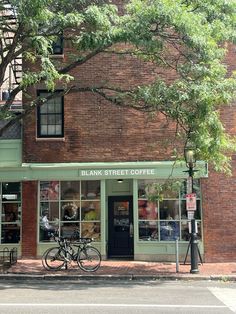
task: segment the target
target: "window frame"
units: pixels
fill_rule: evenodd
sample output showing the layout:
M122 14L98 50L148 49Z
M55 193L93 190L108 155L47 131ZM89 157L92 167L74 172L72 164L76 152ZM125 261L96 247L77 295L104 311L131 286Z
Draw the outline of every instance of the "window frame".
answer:
M22 183L18 181L14 182L10 182L2 181L0 183L0 193L1 197L0 202L0 210L1 214L0 219L0 245L18 245L21 243L22 239ZM18 199L4 199L3 196L3 184L19 184L19 194L17 198ZM15 219L11 220L6 220L2 218L5 217L7 211L3 209L6 205L6 207L10 207L10 205L14 205L18 209L16 211L14 210L15 216L16 214ZM5 236L10 233L14 238L18 236L18 241L6 241L2 240L3 232L4 228L6 228L6 232ZM12 229L8 230L7 229L7 226L12 227L16 231L10 230ZM8 216L8 218L10 213L9 211Z
M186 193L183 194L181 190L184 186L186 179L179 179L183 182L177 193L176 197L168 196L164 196L162 200L156 201L157 211L157 219L144 219L139 217L139 202L148 202L148 198L147 195L138 195L140 194L139 190L143 192L139 185L139 181L143 181L141 178L141 180L137 180L138 190L137 216L138 226L138 242L143 244L152 242L153 243L162 243L173 242L176 240L170 239L164 239L161 233L161 227L169 224L178 224L178 233L179 241L184 242L188 242L189 240L190 234L188 234L188 239L183 239L183 235L184 233L182 229L182 224L188 224L189 219L187 217L185 218L182 217L182 204L185 204L186 200ZM202 206L201 187L201 183L200 179L194 179L194 182L198 182L196 186L199 186L199 191L194 191L197 195L197 202L198 208L194 215L200 214L200 218L195 217L198 227L198 232L199 240L203 242L203 229ZM161 204L167 201L168 202L173 202L178 201L178 214L180 216L176 219L161 218ZM150 235L146 237L146 240L140 236L140 231L139 227L142 223L148 225L149 222L154 223L155 221L158 237L154 238ZM144 180L146 181L150 181L150 183L157 183L163 180ZM178 179L176 180L173 179L173 181L179 181Z
M57 114L55 112L50 114L47 113L43 114L41 112L41 106L37 106L37 138L63 138L64 136L64 96L60 96L61 102L61 112ZM48 134L48 131L46 135L45 134L41 134L41 130L42 122L41 118L42 116L46 116L47 117L51 115L52 116L59 115L60 113L61 121L61 133L59 134ZM50 94L50 92L46 90L39 90L37 91L37 95L39 98L41 94ZM62 90L56 90L56 92L62 92ZM55 127L58 124L54 124ZM47 126L50 124L46 124Z
M55 56L59 55L63 55L64 51L64 40L62 35L60 36L58 36L57 40L53 41L52 46L52 55L56 55ZM57 49L59 48L60 51L59 52L55 52L56 48Z
M91 188L97 185L100 191L101 185L101 180L55 180L57 181L49 180L38 180L38 243L41 244L50 242L50 237L46 238L42 231L42 215L45 209L49 212L48 219L49 224L57 230L60 236L69 237L73 234L67 235L68 227L72 230L79 230L81 237L93 237L95 242L101 242L101 199L100 192L94 195L90 195L94 193L88 193L86 198L84 191L90 192ZM71 221L65 214L65 210L68 205L76 205L78 211L76 217L71 216ZM85 218L85 208L89 208L89 204L93 204L97 214L96 218L90 216L90 218ZM92 235L85 235L87 226L92 225L99 227L99 231L96 238L94 231ZM64 195L73 189L73 193L78 194L75 198L72 194ZM44 190L44 186L48 186L49 188L50 194L47 193L47 187ZM69 182L70 186L68 188L64 189ZM50 188L53 186L58 188Z

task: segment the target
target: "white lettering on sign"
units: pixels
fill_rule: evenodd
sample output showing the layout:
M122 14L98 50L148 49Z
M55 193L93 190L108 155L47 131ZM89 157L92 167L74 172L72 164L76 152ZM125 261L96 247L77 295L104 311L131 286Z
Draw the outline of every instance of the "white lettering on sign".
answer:
M136 176L155 175L155 169L103 169L99 170L81 170L80 172L80 176L84 177L95 176L113 176L117 177L124 176Z
M102 170L82 170L81 173L82 176L102 176Z

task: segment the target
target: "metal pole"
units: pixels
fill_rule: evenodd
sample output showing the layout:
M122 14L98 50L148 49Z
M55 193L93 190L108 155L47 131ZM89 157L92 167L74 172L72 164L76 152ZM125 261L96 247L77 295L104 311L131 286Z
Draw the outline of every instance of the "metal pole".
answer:
M180 272L179 271L179 251L178 242L178 238L176 238L175 246L176 256L176 273Z
M198 243L196 231L196 223L195 219L192 219L191 222L191 268L190 273L197 273L199 272L198 267Z
M191 255L191 266L190 273L197 273L199 272L198 267L198 243L196 231L196 222L194 216L192 220L191 218L191 236L190 240L191 250L190 249ZM191 191L188 193L192 193L193 191L193 176L194 172L193 170L193 166L190 162L189 167L189 176L191 179Z

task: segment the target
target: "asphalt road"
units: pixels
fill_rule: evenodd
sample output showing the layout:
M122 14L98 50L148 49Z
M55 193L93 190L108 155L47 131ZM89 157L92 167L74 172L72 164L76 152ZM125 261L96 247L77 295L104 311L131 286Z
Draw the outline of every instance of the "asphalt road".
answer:
M91 313L120 313L124 314L143 313L190 313L224 314L236 312L236 283L212 282L198 282L194 281L188 282L180 281L176 282L158 281L153 282L121 281L102 281L58 282L54 281L48 282L4 282L0 283L0 314L21 314L58 313L62 314L67 313L80 313L84 314Z

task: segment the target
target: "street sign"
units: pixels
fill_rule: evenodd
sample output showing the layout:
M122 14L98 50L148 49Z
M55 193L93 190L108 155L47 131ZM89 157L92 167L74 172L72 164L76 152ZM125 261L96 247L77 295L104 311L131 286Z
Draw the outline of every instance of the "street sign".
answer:
M196 211L196 193L192 193L190 194L186 194L186 210L189 211Z
M194 219L194 215L195 211L192 211L188 210L187 212L187 216L188 220L190 220Z

